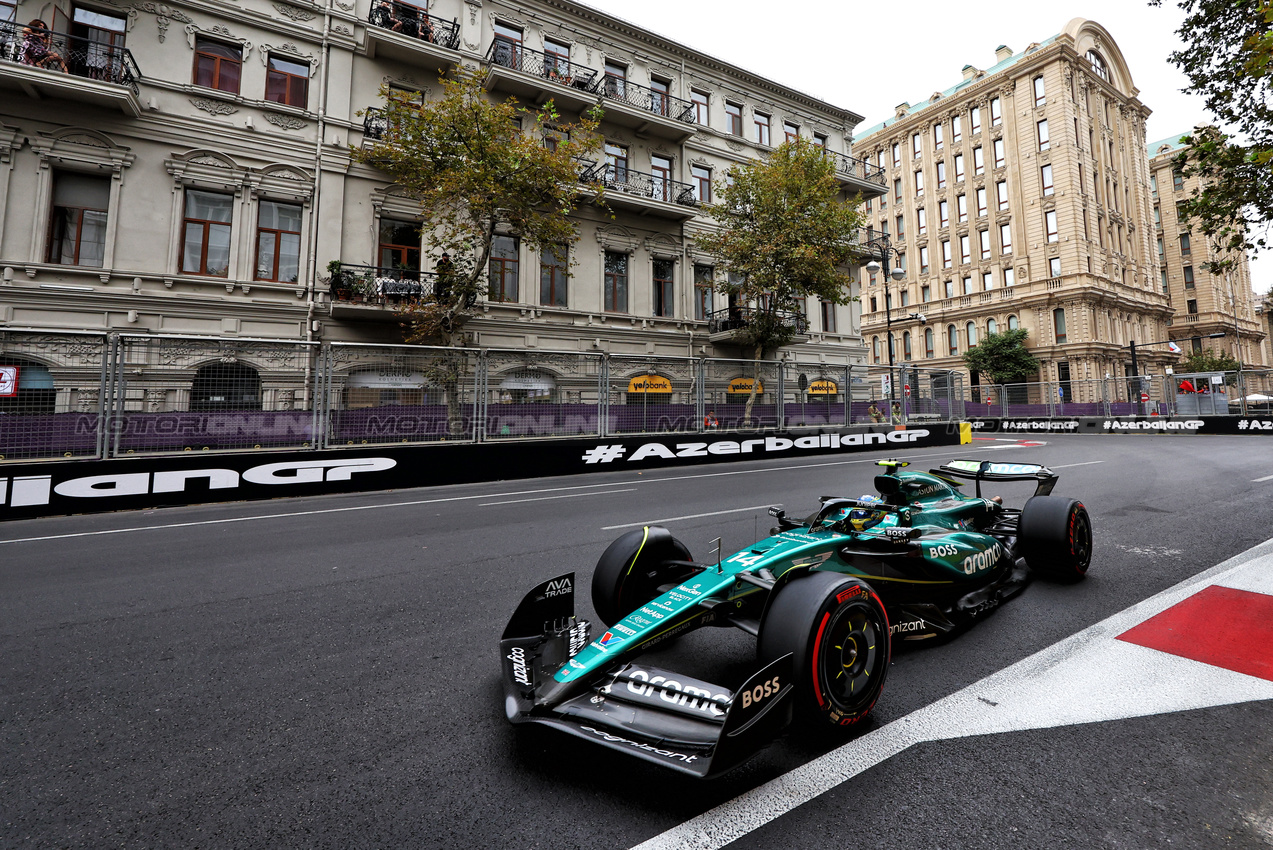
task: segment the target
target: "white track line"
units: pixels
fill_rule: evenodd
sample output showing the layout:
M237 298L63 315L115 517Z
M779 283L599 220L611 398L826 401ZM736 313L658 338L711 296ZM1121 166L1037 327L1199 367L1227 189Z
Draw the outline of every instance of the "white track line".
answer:
M637 488L601 490L587 493L578 493L541 497L484 503L479 504L479 507L511 504L539 501L602 495L614 493L634 492Z
M1214 583L1231 584L1258 592L1273 593L1273 541L1268 541L909 715L892 722L767 783L636 846L633 850L718 850L917 743L985 734L1095 722L1273 698L1273 682L1114 640L1116 636ZM1087 695L1086 699L1074 699L1075 692ZM1095 705L1093 695L1104 696Z
M1269 475L1271 476L1266 476L1261 478L1253 479L1251 483L1261 483L1266 481L1273 480L1273 475Z
M699 518L766 509L775 505L771 502L762 505L712 512L650 520L604 527L600 530L612 530L650 525L656 525L671 522Z

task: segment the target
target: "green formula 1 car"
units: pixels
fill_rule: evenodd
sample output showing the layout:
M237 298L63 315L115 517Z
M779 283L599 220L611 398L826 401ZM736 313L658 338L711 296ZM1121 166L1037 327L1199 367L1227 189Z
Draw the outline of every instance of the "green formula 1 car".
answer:
M798 521L771 507L778 524L768 537L726 558L701 563L665 528L652 526L620 536L602 555L592 576L592 604L606 627L594 639L589 622L574 618L574 573L549 580L527 594L506 627L501 643L506 715L512 723L540 723L662 765L702 777L716 775L738 764L782 731L795 716L823 725L846 726L864 719L876 702L886 678L894 641L918 642L956 633L1021 591L1034 573L1065 582L1083 578L1092 556L1092 525L1081 501L1050 495L1058 477L1041 465L958 459L928 473L904 470L904 461L880 461L887 471L874 479L880 497L824 498L815 513ZM641 653L702 626L734 626L757 637L761 668L736 690L638 663ZM1037 481L1035 494L1018 510L981 495L982 482ZM975 496L960 492L974 482Z

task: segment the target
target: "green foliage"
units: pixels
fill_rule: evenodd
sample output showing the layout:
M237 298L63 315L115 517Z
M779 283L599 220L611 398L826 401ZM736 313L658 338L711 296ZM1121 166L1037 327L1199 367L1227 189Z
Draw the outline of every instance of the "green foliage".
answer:
M1028 334L1024 328L1000 333L987 334L976 347L969 349L963 356L964 364L972 371L976 371L985 376L994 384L1021 383L1036 374L1040 367L1040 362L1028 350L1024 344Z
M745 314L747 323L739 338L756 347L757 357L790 341L795 329L783 315L800 311L807 296L843 305L853 299L849 292L850 276L844 269L853 256L853 241L862 220L856 204L842 201L834 163L825 151L802 137L779 146L767 158L730 169L730 180L716 190L718 202L705 208L720 227L695 239L698 247L718 259L719 272L732 274L733 282L723 275L716 285L721 293L734 296L739 303L757 305Z
M1201 95L1217 123L1230 132L1211 127L1200 127L1182 140L1189 148L1177 157L1176 165L1186 177L1199 176L1202 185L1182 207L1185 218L1202 230L1217 249L1232 256L1207 264L1210 271L1217 274L1237 263L1237 253L1267 248L1265 236L1250 236L1249 226L1266 227L1273 219L1273 101L1269 101L1273 51L1273 4L1267 0L1177 0L1186 17L1178 32L1185 46L1169 55L1191 82L1184 91Z
M1175 367L1175 371L1182 373L1223 372L1238 371L1243 365L1228 353L1222 351L1216 352L1209 348L1198 351L1192 351L1181 357L1179 365Z
M439 100L418 102L415 95L383 87L385 132L381 141L365 149L351 148L353 158L388 173L400 189L421 205L424 252L437 263L445 252L451 265L439 298L403 308L409 341L452 345L456 332L472 314L475 297L484 292L493 239L504 228L534 251L572 243L578 239L572 215L579 201L579 166L575 159L596 149L597 116L589 114L574 123L563 123L550 100L536 112L519 106L516 100L493 101L476 74L463 72L441 80L443 95ZM544 143L546 132L558 140L552 148Z

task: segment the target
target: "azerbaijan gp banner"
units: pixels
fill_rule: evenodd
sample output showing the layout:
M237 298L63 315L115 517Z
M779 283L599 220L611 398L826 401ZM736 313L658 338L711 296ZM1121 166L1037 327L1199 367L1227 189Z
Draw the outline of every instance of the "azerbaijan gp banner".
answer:
M968 424L973 433L996 433L1021 435L1068 434L1190 434L1217 435L1264 434L1273 435L1273 415L1259 416L1164 417L1156 416L1105 418L1100 417L972 419Z
M399 489L606 471L637 470L788 457L834 456L843 453L956 445L969 440L970 430L957 424L930 428L848 429L757 434L725 432L702 435L661 435L471 444L361 446L334 450L180 455L0 465L0 519L15 519L207 503Z

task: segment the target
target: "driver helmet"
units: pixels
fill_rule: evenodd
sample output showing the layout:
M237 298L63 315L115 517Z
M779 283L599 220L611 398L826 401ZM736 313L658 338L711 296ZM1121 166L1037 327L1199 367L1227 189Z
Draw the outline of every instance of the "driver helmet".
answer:
M883 520L885 516L884 510L873 510L862 508L855 508L849 512L848 521L853 530L860 531L870 528ZM884 501L879 497L867 494L859 497L858 502L865 503L883 505Z

